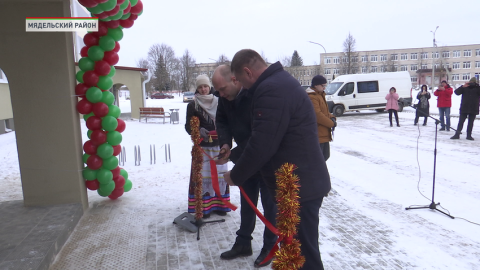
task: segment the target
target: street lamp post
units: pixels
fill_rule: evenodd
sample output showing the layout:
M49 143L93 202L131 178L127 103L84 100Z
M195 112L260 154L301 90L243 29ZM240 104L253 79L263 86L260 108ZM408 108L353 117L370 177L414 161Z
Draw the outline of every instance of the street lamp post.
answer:
M319 43L314 42L310 41L308 42L315 44L316 44L320 46L324 49L325 53L326 56L326 50L324 46ZM321 64L321 56L320 58L320 66Z
M436 46L435 33L439 27L438 25L434 31L429 31L433 33L433 45L434 51L432 54L432 91L434 90L435 76L435 59L434 55Z

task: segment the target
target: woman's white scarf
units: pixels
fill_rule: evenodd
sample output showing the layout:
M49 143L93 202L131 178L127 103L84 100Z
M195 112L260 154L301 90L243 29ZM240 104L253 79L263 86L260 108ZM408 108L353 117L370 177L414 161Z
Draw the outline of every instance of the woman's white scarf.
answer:
M195 97L195 103L203 109L213 121L215 121L218 102L218 97L217 97L212 94L204 95L196 94Z

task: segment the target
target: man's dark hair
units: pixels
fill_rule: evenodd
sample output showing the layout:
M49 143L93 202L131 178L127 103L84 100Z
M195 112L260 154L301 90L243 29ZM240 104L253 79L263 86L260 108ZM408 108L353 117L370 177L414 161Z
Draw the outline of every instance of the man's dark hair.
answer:
M255 51L250 49L244 49L239 51L234 55L234 56L231 63L231 71L234 73L239 73L242 71L243 67L247 66L251 68L256 66L258 63L262 64L266 67L266 64L262 57Z

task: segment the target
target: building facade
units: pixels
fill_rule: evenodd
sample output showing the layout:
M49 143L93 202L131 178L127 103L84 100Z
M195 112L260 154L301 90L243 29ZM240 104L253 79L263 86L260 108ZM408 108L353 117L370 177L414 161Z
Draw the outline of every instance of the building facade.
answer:
M335 76L346 74L346 64L350 61L351 73L366 73L408 71L411 77L413 87L424 84L432 86L432 68L434 68L434 77L433 85L436 86L443 80L447 80L451 85L460 85L474 77L480 78L480 44L474 44L472 45L448 46L416 48L363 51L357 51L351 59L344 57L344 52L321 54L321 61L323 68L323 73L329 82Z

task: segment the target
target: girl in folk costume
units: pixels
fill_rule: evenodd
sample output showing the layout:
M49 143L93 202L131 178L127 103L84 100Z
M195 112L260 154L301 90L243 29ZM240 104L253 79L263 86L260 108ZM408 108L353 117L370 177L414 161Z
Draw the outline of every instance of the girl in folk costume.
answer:
M426 126L428 117L429 115L429 100L431 97L430 93L428 91L427 85L422 85L421 90L417 95L418 103L416 109L416 116L414 121L414 125L417 125L419 118L420 117L424 117L424 121L423 126Z
M399 109L398 102L399 96L396 92L396 88L395 87L391 87L389 94L386 95L385 99L387 100L386 109L388 111L389 115L390 127L392 127L392 112L395 116L395 120L396 120L397 127L400 127L399 123L397 110Z
M218 97L214 96L211 87L210 79L205 75L199 75L196 79L196 90L194 100L187 105L187 114L185 127L188 134L191 134L190 119L194 116L198 117L200 122L200 135L203 140L200 144L201 148L211 157L218 156L220 151L218 138L210 135L210 131L215 131L215 119L218 101ZM219 197L220 196L229 201L230 197L229 192L229 187L225 181L222 174L218 174L219 187L221 194L216 194L213 188L210 167L209 158L203 153L202 181L203 207L203 218L208 218L212 212L222 216L232 210L225 206ZM188 210L189 213L195 213L195 200L194 183L191 174L189 187ZM217 172L228 172L228 164L217 165Z

